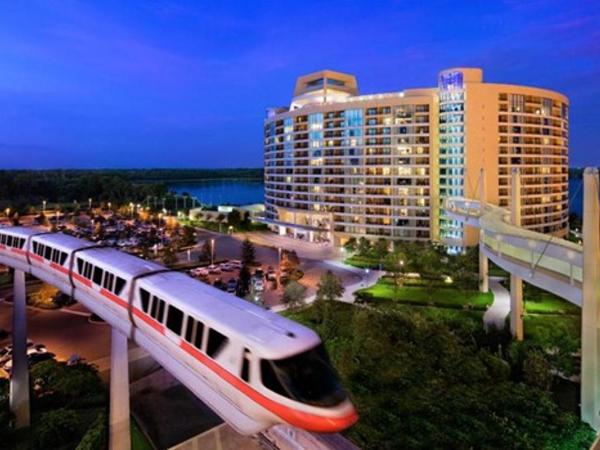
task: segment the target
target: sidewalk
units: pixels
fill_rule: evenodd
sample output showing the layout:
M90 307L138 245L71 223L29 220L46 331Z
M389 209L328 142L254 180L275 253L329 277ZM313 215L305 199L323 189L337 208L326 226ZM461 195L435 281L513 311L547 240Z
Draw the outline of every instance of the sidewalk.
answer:
M494 295L494 299L492 305L485 313L483 317L484 327L487 329L490 325L494 325L496 328L501 329L505 327L505 320L510 311L510 293L500 282L504 279L501 277L489 277L490 289Z

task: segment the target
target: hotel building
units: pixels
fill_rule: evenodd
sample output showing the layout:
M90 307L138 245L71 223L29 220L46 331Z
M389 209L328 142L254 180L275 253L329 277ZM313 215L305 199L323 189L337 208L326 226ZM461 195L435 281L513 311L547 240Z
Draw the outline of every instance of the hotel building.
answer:
M515 85L484 83L482 70L473 68L455 68L439 73L437 88L413 89L383 94L359 95L356 78L352 75L326 70L298 77L290 107L269 109L264 125L265 189L266 222L282 234L290 234L310 240L331 240L339 246L351 238L440 241L452 249L477 244L478 231L446 218L441 207L444 197L457 196L479 199L482 191L489 203L507 207L510 200L510 175L513 168L520 169L522 176L522 225L533 230L564 237L568 226L568 98L558 93L543 89Z

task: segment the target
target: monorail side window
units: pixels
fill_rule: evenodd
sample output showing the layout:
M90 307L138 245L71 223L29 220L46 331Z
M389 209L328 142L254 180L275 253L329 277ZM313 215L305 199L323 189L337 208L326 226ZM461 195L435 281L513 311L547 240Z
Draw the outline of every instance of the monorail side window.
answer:
M77 258L77 265L78 273L82 275L83 275L84 270L83 269L84 265L84 261L80 258Z
M113 273L105 272L105 276L103 282L103 288L109 291L112 291L112 289L114 281L114 277Z
M174 305L169 305L166 326L173 332L180 336L183 322L183 312L179 309L173 306Z
M36 250L35 253L40 256L43 256L44 252L44 247L46 247L42 244L38 244L37 252Z
M93 282L98 285L101 285L102 281L103 274L103 270L100 268L96 267L94 268L93 277Z
M116 295L120 295L125 285L125 280L117 276L116 279L115 289L114 292Z
M142 310L146 313L148 312L150 301L150 293L144 289L140 289L140 297L142 308Z
M33 252L37 254L38 247L38 243L34 241L32 244L33 246Z
M45 248L44 258L49 261L51 261L52 251L53 250L51 247L47 246Z
M89 262L85 262L84 275L85 278L90 279L92 278L92 274L93 266Z
M161 323L163 323L164 319L165 305L165 301L161 299L159 299L159 307L157 320Z
M208 337L207 348L206 353L211 357L216 357L228 341L228 338L216 330L211 328L209 331Z
M242 380L246 382L249 382L250 376L250 352L248 349L244 349L242 362L241 375Z
M2 234L0 234L0 244L5 245L6 243L6 235Z
M188 316L186 325L185 340L188 342L192 343L193 341L193 334L195 323L195 319L190 316Z
M157 297L153 296L152 299L152 303L150 315L155 319L157 318L158 314L158 308L159 300Z
M59 261L60 265L64 265L66 261L68 256L67 253L63 252L60 252Z
M200 350L202 349L203 337L204 329L204 325L202 322L198 321L196 323L196 328L194 342L194 346L198 348Z

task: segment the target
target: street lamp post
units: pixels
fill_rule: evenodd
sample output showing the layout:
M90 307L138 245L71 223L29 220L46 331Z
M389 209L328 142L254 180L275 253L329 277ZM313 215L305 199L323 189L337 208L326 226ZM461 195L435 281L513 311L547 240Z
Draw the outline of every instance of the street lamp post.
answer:
M42 204L43 203L42 213L43 211L45 214L46 207L46 200L43 200Z
M91 212L92 206L92 198L88 198L88 208Z
M215 243L215 238L211 239L211 265L214 265Z

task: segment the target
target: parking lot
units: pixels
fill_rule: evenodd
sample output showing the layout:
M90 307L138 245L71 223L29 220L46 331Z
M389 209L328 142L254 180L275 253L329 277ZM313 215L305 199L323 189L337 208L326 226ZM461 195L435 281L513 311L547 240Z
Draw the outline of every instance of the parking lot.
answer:
M235 295L237 293L239 285L239 274L241 267L241 262L238 260L227 260L217 264L196 268L188 271L189 275L217 288ZM251 274L250 291L249 296L251 300L257 304L269 307L278 303L281 292L277 282L277 273L274 267L266 264L259 264L251 269Z

